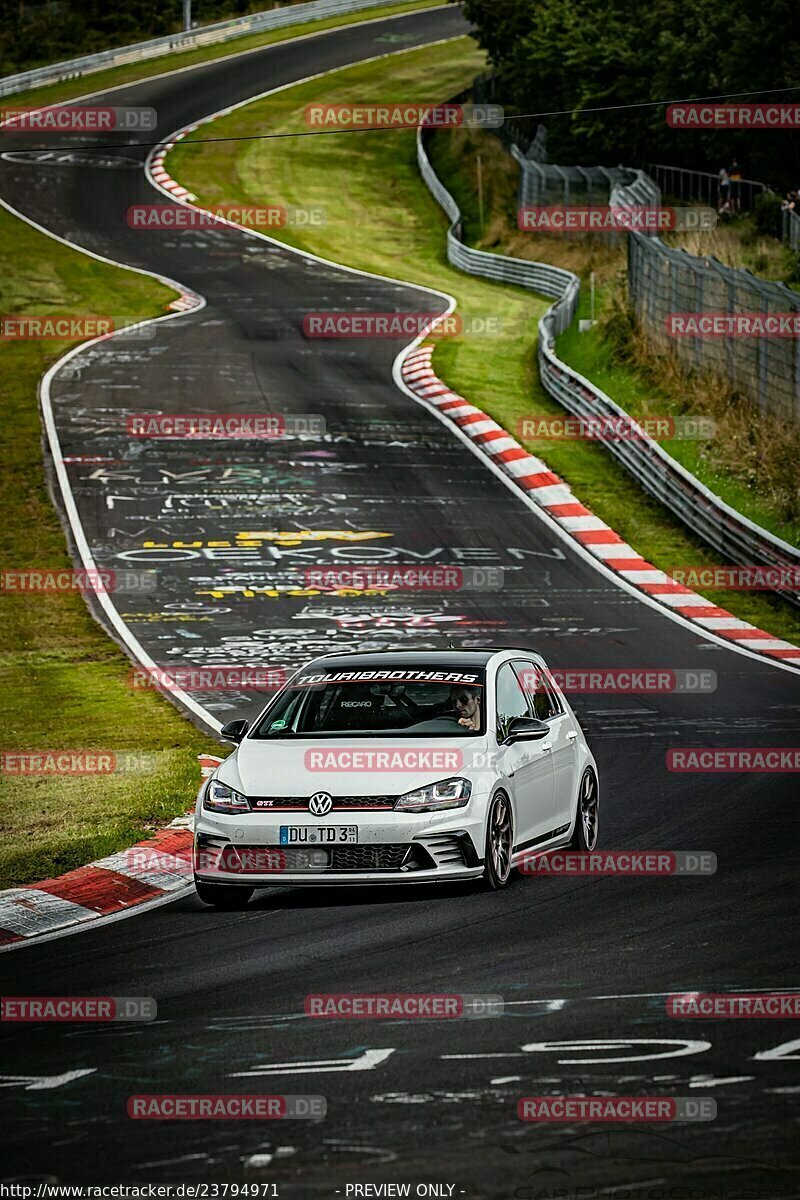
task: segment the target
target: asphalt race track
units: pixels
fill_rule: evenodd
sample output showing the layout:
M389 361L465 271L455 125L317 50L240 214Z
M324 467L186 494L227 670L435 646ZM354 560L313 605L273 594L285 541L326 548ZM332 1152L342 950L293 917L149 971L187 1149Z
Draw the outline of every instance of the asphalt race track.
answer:
M281 1197L345 1197L348 1184L445 1184L444 1196L481 1198L615 1195L685 1197L800 1196L796 1021L694 1020L666 1016L665 995L677 991L797 989L797 780L791 774L683 775L667 772L665 754L673 746L791 746L800 714L798 673L709 641L608 581L434 417L394 386L391 370L400 342L307 340L302 317L314 309L433 310L442 304L420 290L336 270L237 231L140 232L125 222L130 204L164 202L141 171L43 161L0 160L0 196L14 209L79 247L174 279L206 300L205 306L147 327L151 337L113 337L71 360L52 381L53 413L81 521L99 567L154 566L160 585L153 593L113 598L121 619L158 665L257 663L288 669L317 654L343 649L533 644L555 668L614 667L713 670L715 692L574 697L601 770L601 847L714 851L719 871L706 878L522 878L498 895L469 888L261 892L244 913L206 910L192 895L100 928L1 954L0 990L7 995L155 996L160 1012L154 1024L2 1026L2 1181L85 1183L274 1182ZM317 36L117 90L108 103L155 107L159 138L222 107L309 75L466 31L460 11L446 8ZM304 567L379 561L503 567L503 589L345 599L284 594ZM663 1126L525 1125L515 1116L518 1097L552 1092L716 1098L716 1121ZM152 1122L127 1118L130 1094L235 1092L325 1095L329 1109L324 1122ZM131 439L125 432L126 413L271 412L325 417L327 436L215 445ZM309 992L453 992L501 994L505 1016L483 1020L316 1020L303 1015ZM264 696L196 693L195 699L218 721L258 711ZM102 154L143 163L150 150L133 139ZM2 130L0 152L36 149L36 141ZM319 542L288 535L291 530L327 531ZM46 141L69 149L75 134ZM254 585L282 593L245 595Z

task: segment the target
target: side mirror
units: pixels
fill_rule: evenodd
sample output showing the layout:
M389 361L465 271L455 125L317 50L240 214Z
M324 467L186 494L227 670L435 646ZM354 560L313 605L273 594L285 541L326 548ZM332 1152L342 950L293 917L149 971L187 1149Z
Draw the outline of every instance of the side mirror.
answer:
M523 716L514 718L510 722L505 740L506 744L522 740L540 740L547 736L550 731L546 723L536 718Z
M249 721L242 719L232 721L224 725L220 732L220 736L229 741L237 744L242 741L249 728Z

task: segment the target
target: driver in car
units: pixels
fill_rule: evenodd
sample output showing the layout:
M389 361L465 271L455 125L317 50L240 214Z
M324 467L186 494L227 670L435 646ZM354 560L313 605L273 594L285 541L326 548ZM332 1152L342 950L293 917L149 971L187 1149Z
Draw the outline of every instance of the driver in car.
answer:
M481 697L479 688L462 685L457 685L451 688L449 700L452 707L456 712L458 723L469 730L479 731L481 726L481 714L480 707Z

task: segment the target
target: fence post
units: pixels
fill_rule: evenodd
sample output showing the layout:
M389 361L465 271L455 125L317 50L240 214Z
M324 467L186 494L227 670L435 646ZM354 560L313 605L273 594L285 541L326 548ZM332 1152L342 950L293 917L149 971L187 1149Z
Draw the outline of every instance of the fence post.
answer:
M700 264L694 269L695 277L695 306L696 312L701 313L703 310L703 279L702 266ZM704 350L702 337L698 335L694 340L694 353L695 363L698 369L702 367L703 356Z
M758 337L758 373L759 377L758 396L758 403L762 411L766 411L768 406L768 365L769 337ZM766 297L761 296L761 314L769 314L769 305Z

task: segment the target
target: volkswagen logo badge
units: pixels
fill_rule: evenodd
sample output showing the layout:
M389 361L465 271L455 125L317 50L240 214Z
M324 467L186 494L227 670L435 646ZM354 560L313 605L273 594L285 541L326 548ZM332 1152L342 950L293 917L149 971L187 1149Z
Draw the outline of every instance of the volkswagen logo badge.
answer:
M323 816L328 814L331 810L333 806L333 799L330 794L323 792L313 794L309 801L309 809L312 814L318 816Z

